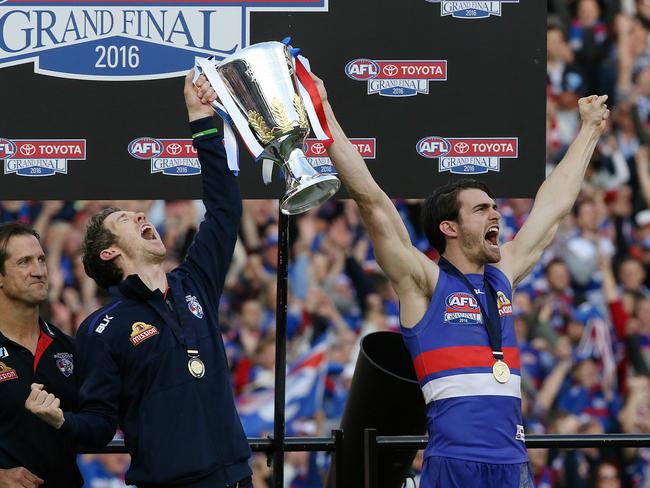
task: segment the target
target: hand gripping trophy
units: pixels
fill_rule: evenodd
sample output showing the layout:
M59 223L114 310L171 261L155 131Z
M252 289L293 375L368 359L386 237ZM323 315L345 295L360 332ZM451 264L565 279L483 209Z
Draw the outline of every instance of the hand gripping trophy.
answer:
M280 42L263 42L241 50L217 64L207 59L198 60L198 70L203 73L216 91L222 104L215 102L214 107L227 122L232 121L251 152L257 159L270 160L280 166L286 178L286 191L280 202L280 208L283 213L291 215L304 212L319 205L336 193L340 185L339 178L330 174L321 174L312 167L303 151L305 140L310 132L310 121L319 128L316 132L319 139L327 139L326 131L320 127L319 118L309 100L306 108L301 92L309 99L308 91L302 87L296 73L297 69L305 70L300 60L294 59L288 46ZM269 167L264 177L265 182L271 181Z

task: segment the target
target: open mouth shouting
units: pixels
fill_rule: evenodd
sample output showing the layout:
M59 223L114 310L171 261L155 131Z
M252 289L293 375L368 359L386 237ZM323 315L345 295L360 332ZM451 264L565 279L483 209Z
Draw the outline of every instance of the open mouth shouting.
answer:
M140 229L140 234L143 239L148 240L157 240L157 235L154 228L151 224L144 224Z
M487 231L484 238L489 248L490 247L494 247L498 248L499 244L499 225L492 225Z

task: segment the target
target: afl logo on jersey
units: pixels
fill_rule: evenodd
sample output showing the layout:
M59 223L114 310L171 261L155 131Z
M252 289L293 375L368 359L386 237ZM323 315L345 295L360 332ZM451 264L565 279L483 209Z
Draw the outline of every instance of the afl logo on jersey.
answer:
M474 325L482 323L481 311L478 303L475 297L468 293L457 292L447 296L444 318L444 322L453 324Z

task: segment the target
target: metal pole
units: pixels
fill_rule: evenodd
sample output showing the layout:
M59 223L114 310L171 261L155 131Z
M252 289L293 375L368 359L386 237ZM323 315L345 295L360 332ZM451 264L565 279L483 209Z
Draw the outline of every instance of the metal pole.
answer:
M279 211L278 259L277 280L277 297L275 350L275 384L273 458L273 488L280 488L284 486L285 397L286 367L286 329L287 307L288 277L289 243L289 216Z
M334 429L336 430L332 430L332 436L334 440L334 449L332 453L331 462L331 469L333 473L333 477L332 488L336 488L342 486L343 481L342 480L342 469L340 468L341 464L338 460L341 455L341 451L343 438L343 430L339 429Z
M364 433L364 488L376 488L378 482L377 478L378 458L377 429L365 428Z

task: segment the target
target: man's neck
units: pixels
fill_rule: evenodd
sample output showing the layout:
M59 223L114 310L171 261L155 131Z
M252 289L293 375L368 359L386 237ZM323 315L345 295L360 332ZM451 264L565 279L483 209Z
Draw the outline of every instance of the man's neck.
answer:
M0 300L0 332L7 338L31 350L34 348L40 334L39 317L39 310L38 306L31 306L19 305L2 297Z
M154 291L158 289L163 293L167 290L168 286L167 277L160 263L154 263L156 264L151 264L136 266L125 266L123 272L125 277L133 274L137 275L141 280L150 290Z
M484 274L484 263L476 263L469 259L465 255L461 250L448 247L444 252L443 257L457 268L462 274Z

